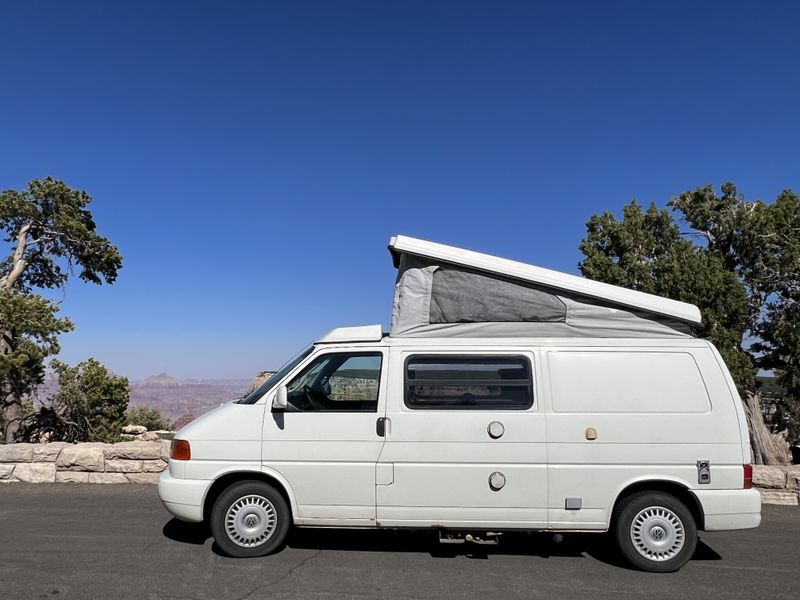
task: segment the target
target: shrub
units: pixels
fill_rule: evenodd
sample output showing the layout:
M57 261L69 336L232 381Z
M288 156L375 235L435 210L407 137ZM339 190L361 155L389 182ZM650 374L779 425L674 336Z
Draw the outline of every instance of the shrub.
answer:
M46 437L51 440L75 442L88 441L111 442L119 441L129 399L129 387L127 378L115 375L93 358L72 367L55 359L50 365L57 374L59 389L49 400L26 420L25 437L34 442Z
M143 406L131 409L126 413L125 422L126 425L138 425L146 427L148 431L165 430L171 430L173 427L173 423L161 415L161 413L155 408Z

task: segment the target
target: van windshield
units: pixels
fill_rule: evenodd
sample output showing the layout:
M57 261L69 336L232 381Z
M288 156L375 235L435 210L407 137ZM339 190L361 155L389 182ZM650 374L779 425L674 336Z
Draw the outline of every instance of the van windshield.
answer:
M312 345L299 353L287 363L277 372L264 383L260 386L236 402L240 404L254 404L266 393L270 390L302 361L314 350Z

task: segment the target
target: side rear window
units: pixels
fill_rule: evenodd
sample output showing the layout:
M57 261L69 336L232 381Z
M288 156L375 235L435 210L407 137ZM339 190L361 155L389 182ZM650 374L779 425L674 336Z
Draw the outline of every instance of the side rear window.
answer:
M711 407L709 395L693 356L686 352L619 351L568 351L548 352L548 359L553 411L567 413L697 413L709 411Z
M407 359L405 369L405 405L413 409L453 409L468 410L527 409L533 405L531 366L528 358L520 356L469 356L437 355L433 356L412 356Z

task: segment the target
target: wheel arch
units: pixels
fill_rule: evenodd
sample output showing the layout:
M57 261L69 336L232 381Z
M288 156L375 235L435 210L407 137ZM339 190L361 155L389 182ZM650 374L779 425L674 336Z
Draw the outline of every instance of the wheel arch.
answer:
M704 530L705 526L703 508L697 497L684 482L676 479L642 479L629 482L619 491L615 499L610 516L609 529L613 526L620 504L626 498L636 493L643 492L662 492L673 496L682 502L691 513L695 520L698 530Z
M226 472L217 477L207 491L203 503L203 520L208 522L215 502L221 493L231 485L240 481L254 480L263 482L272 486L283 496L290 508L291 515L293 521L297 516L297 504L287 480L278 472L271 469L265 469L261 471L239 470Z

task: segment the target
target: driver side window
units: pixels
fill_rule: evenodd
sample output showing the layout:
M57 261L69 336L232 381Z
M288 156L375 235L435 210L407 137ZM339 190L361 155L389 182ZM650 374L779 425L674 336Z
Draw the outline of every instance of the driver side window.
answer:
M290 406L289 410L295 412L377 412L379 386L382 362L382 353L335 353L322 355L311 363L287 385L287 399Z

